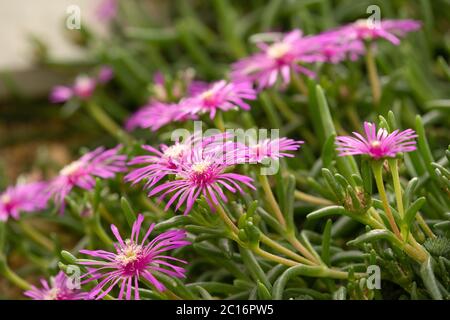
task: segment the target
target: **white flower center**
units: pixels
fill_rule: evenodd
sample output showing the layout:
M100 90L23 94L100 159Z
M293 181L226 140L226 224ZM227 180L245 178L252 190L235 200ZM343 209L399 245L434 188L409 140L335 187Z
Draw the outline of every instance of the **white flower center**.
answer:
M166 157L173 158L175 159L180 157L188 148L186 145L181 144L177 144L167 148L164 152L164 154Z
M51 288L44 296L44 300L56 300L58 296L59 291L58 288Z
M138 259L142 248L138 245L133 243L129 239L125 241L126 247L120 251L122 252L116 256L116 261L117 261L125 265L134 262Z
M10 203L12 199L11 200L11 196L8 194L3 194L0 198L1 202L5 204L6 204Z
M74 173L78 170L80 169L83 164L81 161L75 161L71 163L63 168L60 172L61 175L68 176Z
M379 148L381 146L381 142L377 140L375 140L371 142L371 147L375 148Z
M200 174L205 172L208 169L211 164L209 161L205 160L198 162L194 164L193 164L191 168L193 172Z
M291 50L291 45L287 44L289 43L281 42L277 42L279 43L275 43L270 46L267 51L268 56L274 59L278 59L281 58Z
M204 99L210 99L214 94L215 93L214 90L211 89L206 91L202 93L201 94L201 98Z

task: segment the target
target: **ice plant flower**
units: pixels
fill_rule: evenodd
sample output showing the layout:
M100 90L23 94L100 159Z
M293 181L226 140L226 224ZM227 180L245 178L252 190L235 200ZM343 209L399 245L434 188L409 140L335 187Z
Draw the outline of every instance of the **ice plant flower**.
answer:
M20 213L26 212L29 213L45 209L48 201L48 193L45 191L47 184L43 182L32 182L34 183L18 184L17 185L8 187L3 193L0 193L0 221L7 221L9 217L18 220L20 217Z
M131 238L124 240L121 236L116 226L111 224L111 229L118 242L115 245L115 252L110 252L102 250L80 250L80 252L95 258L99 258L103 260L88 260L90 261L80 262L88 268L88 272L81 277L85 278L81 283L87 283L91 281L98 280L98 284L89 292L89 297L95 299L101 299L117 285L121 286L118 299L122 300L124 298L130 300L134 294L134 300L139 300L139 280L144 279L151 283L158 291L165 291L165 286L152 274L156 271L167 275L171 277L184 278L186 272L184 268L176 265L176 263L186 264L187 262L167 255L166 252L175 249L183 247L190 244L186 239L186 232L182 230L170 230L162 233L151 240L147 241L156 224L151 224L144 236L139 240L141 227L145 217L140 213L132 227Z
M104 65L106 66L102 66L98 72L97 77L98 82L102 84L104 84L110 81L114 76L114 72L112 68L108 66Z
M107 150L103 147L99 147L93 151L87 153L77 160L64 167L54 179L50 183L48 189L55 202L61 206L61 211L64 211L64 206L65 198L75 186L87 190L91 190L95 185L95 177L106 179L114 178L117 173L126 171L126 156L117 153L121 147L119 144L117 147Z
M417 136L413 130L409 129L402 131L396 130L389 134L385 128L379 128L378 132L374 123L365 122L364 125L365 137L357 132L352 133L357 137L341 136L336 137L337 150L340 156L355 155L364 154L369 156L374 159L379 159L389 157L395 157L398 153L409 152L416 150L416 141L414 140Z
M299 149L301 145L305 141L298 141L291 139L283 137L284 138L269 139L265 139L257 143L252 143L247 147L247 151L248 155L247 160L250 163L261 163L263 160L268 158L276 160L282 157L293 157L295 156L287 151L295 151Z
M227 138L227 134L221 134L210 137L204 138L199 134L193 134L180 141L176 142L170 146L163 144L160 146L159 150L149 145L141 145L142 149L148 152L149 154L137 156L127 163L131 166L136 165L145 165L142 167L134 169L125 176L125 181L129 182L133 185L146 180L145 187L150 188L166 176L170 174L176 174L182 163L186 161L193 148L200 147L208 150L215 149L223 144Z
M102 21L108 22L115 18L117 14L118 10L118 0L102 0L102 1L98 6L96 10L96 14L98 18Z
M198 114L209 113L211 120L215 117L217 110L227 111L239 107L245 110L250 110L250 105L243 100L252 100L256 99L256 94L250 82L229 82L222 80L214 83L209 87L198 93L194 96L183 100L179 103L183 112L182 117L186 115L190 116L194 116Z
M190 119L195 119L195 115L189 115L179 104L173 103L165 103L157 101L153 101L143 107L130 117L125 124L125 128L129 131L133 130L137 128L149 129L152 131L157 131L162 127L176 121L184 121Z
M49 96L49 100L53 103L60 103L65 102L74 97L76 97L82 100L86 100L91 97L96 87L96 80L86 75L81 75L76 78L74 83L72 87L67 86L63 86L59 85L54 87L51 91Z
M47 280L43 279L40 280L42 288L38 288L35 286L25 292L24 295L34 300L87 300L87 293L81 291L77 289L72 289L71 286L72 284L64 273L65 272L60 271L56 276L51 278L49 283Z
M336 35L345 41L369 41L382 38L390 42L395 45L399 45L400 41L399 37L404 37L407 33L418 30L421 26L420 22L413 20L405 19L407 20L385 20L378 22L374 22L368 19L362 19L364 20L359 20L348 25L338 28Z
M259 42L257 45L261 51L251 56L238 61L232 65L232 71L231 75L233 80L241 81L243 80L253 82L257 84L258 89L262 89L266 87L270 87L274 85L280 76L284 85L286 85L290 82L291 72L296 72L305 74L310 77L314 77L314 73L298 64L302 62L308 63L317 61L320 57L316 52L310 50L307 45L302 45L302 32L299 30L293 30L285 35L279 40L274 42L270 45L264 42Z
M167 181L155 187L149 192L148 196L151 197L158 194L161 201L169 194L172 194L166 205L166 210L174 203L176 211L185 203L184 214L188 214L192 208L197 198L203 195L213 211L218 203L220 198L223 202L227 202L227 197L221 188L224 188L233 193L237 191L243 194L244 192L240 184L244 185L252 189L256 189L252 184L253 179L247 176L226 171L231 165L227 159L234 159L236 150L228 150L228 154L223 154L224 149L220 146L211 148L203 146L193 148L189 153L184 162L180 163L176 169L169 172L177 179Z

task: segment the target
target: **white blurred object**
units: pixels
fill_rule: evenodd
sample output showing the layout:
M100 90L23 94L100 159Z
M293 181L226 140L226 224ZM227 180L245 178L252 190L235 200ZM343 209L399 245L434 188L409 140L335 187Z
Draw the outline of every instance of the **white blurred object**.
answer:
M96 15L96 9L101 0L16 0L12 1L0 1L0 70L21 70L28 69L31 65L32 45L31 47L29 36L34 35L45 42L48 47L50 55L58 59L75 59L83 56L83 50L71 43L67 38L68 29L64 30L66 18L68 17L67 8L73 5L79 6L81 11L81 20L82 24L86 24L91 29L102 34L106 33L106 26L100 21Z

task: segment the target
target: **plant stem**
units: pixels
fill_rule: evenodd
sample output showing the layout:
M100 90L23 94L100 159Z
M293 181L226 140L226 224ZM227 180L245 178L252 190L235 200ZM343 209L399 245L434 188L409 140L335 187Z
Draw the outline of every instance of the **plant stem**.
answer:
M378 162L374 162L372 168L379 194L383 204L384 209L390 225L393 231L398 238L402 241L402 238L399 230L392 213L389 204L386 192L384 186L382 175L382 167L383 163L380 161L376 161Z
M121 141L128 142L134 139L128 134L118 125L109 116L99 105L92 101L86 102L86 109L90 114L98 123L104 129L119 140Z
M239 229L238 228L230 218L223 208L220 203L216 203L218 204L215 204L215 209L216 207L218 213L227 226L230 228L233 233L233 234L237 235L239 233Z
M321 263L307 248L303 246L299 240L297 238L294 233L290 233L286 238L300 253L308 259L313 262L317 265L320 265Z
M378 107L381 97L381 87L378 74L377 68L373 51L372 45L370 43L366 45L366 63L367 71L369 76L369 80L371 87L374 105Z
M300 200L309 203L317 205L329 206L334 204L333 202L327 199L322 198L310 195L302 192L296 189L294 195L297 200Z
M292 72L291 75L291 80L293 84L299 92L301 92L304 96L308 96L308 90L307 86L302 77L295 72Z
M225 126L223 118L223 115L221 111L219 110L216 114L214 118L214 123L215 125L220 131L225 132Z
M287 225L284 217L280 209L271 189L269 182L266 175L259 175L259 178L260 182L265 194L265 196L269 204L270 205L275 216L282 226L284 230L285 229Z
M416 219L421 228L425 233L428 237L432 238L436 238L436 236L429 227L420 213L417 213L416 215Z
M399 177L398 167L398 163L397 159L390 159L388 161L392 176L397 205L397 209L399 213L402 218L404 217L404 209L402 197L402 190Z
M275 241L274 241L262 233L260 236L260 240L261 242L285 255L302 263L310 265L316 265L315 263L295 253L287 248L286 248Z
M42 234L35 229L29 224L27 223L23 220L19 220L19 224L22 230L27 236L47 250L51 252L55 251L54 250L54 246L52 242Z
M0 268L1 272L0 273L7 279L12 283L14 284L23 290L30 290L31 286L27 281L23 279L10 269L6 262L2 262L4 265Z
M297 262L289 259L288 259L272 254L258 247L254 249L254 252L262 257L263 257L269 260L288 266L295 266L301 264Z

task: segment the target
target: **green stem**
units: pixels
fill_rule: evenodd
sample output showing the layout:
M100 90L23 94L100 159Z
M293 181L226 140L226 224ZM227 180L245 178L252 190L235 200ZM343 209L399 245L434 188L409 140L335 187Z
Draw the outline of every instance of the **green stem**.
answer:
M399 230L392 213L389 204L386 192L384 186L382 175L382 171L383 161L375 161L372 166L374 176L381 200L387 217L392 230L399 239L402 240L402 238Z
M397 209L399 213L402 218L404 217L404 209L402 197L402 190L399 177L398 167L398 163L397 159L389 159L388 161L392 176L397 205Z
M223 115L221 111L218 111L215 116L214 121L215 126L220 130L220 131L225 132L225 126L223 118Z
M310 265L315 265L317 264L295 253L281 245L275 241L274 241L265 235L261 233L260 240L261 242L274 249L283 254L302 263Z
M220 203L216 203L218 204L215 204L215 208L216 208L219 215L227 226L228 226L235 236L236 235L239 233L239 229L229 217L228 215L223 208Z
M42 234L35 229L29 224L24 221L25 220L21 220L20 219L19 224L22 230L27 236L47 250L51 252L55 251L54 250L54 246L52 242Z
M305 96L308 96L308 90L307 86L302 77L295 72L292 72L291 75L291 80L296 89Z
M294 195L297 200L299 200L316 205L320 205L327 206L335 204L331 201L330 200L314 196L304 193L296 189Z
M271 189L269 182L266 175L259 175L259 180L264 191L265 195L266 198L275 216L282 226L284 230L285 229L287 225L284 217L280 209Z
M421 228L425 233L428 237L432 238L436 238L436 236L427 224L424 219L420 213L417 213L416 216L416 220L420 226Z
M14 284L23 290L30 290L31 288L31 284L30 284L19 276L13 271L8 266L5 261L1 262L0 263L4 264L0 269L0 273L7 279L12 283Z
M99 105L92 101L88 101L86 105L87 110L90 114L98 123L104 129L119 140L121 141L128 142L134 139L128 134L118 125L109 116Z
M366 65L369 77L370 84L372 92L373 100L375 106L378 106L381 98L381 87L378 74L377 68L373 51L372 45L370 43L366 45Z

